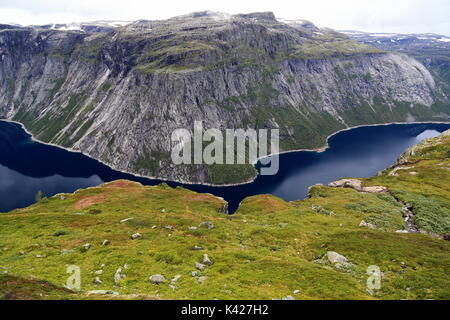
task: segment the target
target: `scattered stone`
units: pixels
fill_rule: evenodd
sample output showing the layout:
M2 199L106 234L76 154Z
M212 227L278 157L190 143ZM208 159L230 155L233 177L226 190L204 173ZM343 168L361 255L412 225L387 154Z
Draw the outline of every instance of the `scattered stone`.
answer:
M121 222L119 223L124 223L131 220L134 220L134 218L127 218L119 221Z
M119 293L114 291L108 290L90 290L92 291L88 291L88 295L119 295Z
M131 235L131 238L134 240L143 236L139 233L134 233L136 234Z
M74 253L74 250L64 249L60 251L60 254L62 255L71 254L69 253Z
M105 267L105 264L101 264L100 267L103 268Z
M152 275L149 279L152 284L157 284L164 283L166 281L164 276L163 276L159 274L155 274L157 275Z
M191 274L192 277L194 277L198 276L198 272L196 271L192 271Z
M109 240L105 240L102 242L102 246L106 246L110 244L110 241Z
M169 230L173 230L173 226L169 225L168 225L164 227L166 228L165 229Z
M21 251L20 250L19 255L26 255L26 252L25 251Z
M172 280L171 278L171 283L175 283L177 281L181 278L181 275L176 275Z
M194 226L191 226L187 229L192 230L197 230L198 228Z
M95 284L93 285L98 285L102 284L102 281L98 278L100 277L96 277L93 282Z
M98 270L94 272L94 274L99 275L101 275L103 272L103 270Z
M42 258L45 256L38 254L34 256L37 258Z
M295 298L293 296L289 295L281 299L284 300L295 300Z
M208 278L206 276L202 276L197 279L198 281L199 282L203 284L203 282Z
M419 173L417 172L411 171L413 172L409 172L410 175L415 176Z
M402 261L401 263L400 261L400 265L402 268L406 268L406 263Z
M399 233L408 233L408 230L402 229L404 230L397 230L394 232Z
M387 193L388 191L388 189L386 187L382 186L367 186L369 187L364 187L362 188L362 192L373 193Z
M114 275L114 283L117 285L119 285L121 280L123 277L122 273L121 275L122 269L120 266L116 271Z
M205 265L197 262L195 262L195 266L198 270L203 271L205 269Z
M279 227L284 228L289 224L286 223L279 223Z
M83 212L76 212L72 214L76 215L85 215L85 213Z
M212 264L212 262L209 258L207 254L204 254L203 257L203 264L209 266L213 265Z
M203 247L195 245L196 246L191 247L190 250L198 251L199 250L203 250Z
M91 244L90 243L86 243L86 244L82 246L82 251L84 252L88 251L91 247Z
M177 289L176 288L174 285L170 284L169 283L169 287L173 290Z
M326 254L326 256L329 262L333 264L338 263L347 263L348 261L349 260L345 257L341 255L336 252L332 251L328 251Z
M295 290L294 289L293 294L297 294L300 293L300 290Z
M323 207L319 205L313 204L311 207L312 210L318 213L323 214L329 216L330 216L334 215L334 212Z
M398 175L397 171L400 170L406 170L414 168L414 166L409 166L411 167L397 167L392 170L388 173L388 176L398 176Z
M366 227L372 229L376 229L376 226L363 220L359 223L360 228L361 227Z
M122 266L123 268L124 269L128 269L128 264L126 263Z
M199 224L199 228L203 228L212 229L214 228L214 225L210 222L202 222Z
M150 228L152 229L156 229L157 227L158 226L154 225Z
M62 201L66 199L67 198L63 195L61 195L60 197L60 201L61 199Z

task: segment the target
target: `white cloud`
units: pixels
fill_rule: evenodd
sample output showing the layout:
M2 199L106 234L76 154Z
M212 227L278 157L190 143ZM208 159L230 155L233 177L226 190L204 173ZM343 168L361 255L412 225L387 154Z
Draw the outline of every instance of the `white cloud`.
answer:
M215 1L199 0L144 1L134 0L118 1L96 0L3 0L0 6L0 22L6 23L13 22L24 24L43 24L47 23L104 20L164 19L170 17L195 11L210 10L232 13L243 13L259 11L272 11L279 17L290 19L308 19L320 26L331 27L337 29L353 29L365 31L388 32L432 32L450 35L450 23L448 17L450 10L450 0L380 0L376 1L332 0L296 1L280 0L252 0L248 1L238 0Z

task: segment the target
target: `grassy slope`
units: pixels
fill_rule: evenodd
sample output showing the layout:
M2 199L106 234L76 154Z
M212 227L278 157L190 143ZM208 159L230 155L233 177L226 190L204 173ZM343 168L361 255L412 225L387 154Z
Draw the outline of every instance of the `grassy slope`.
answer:
M286 202L273 196L262 195L245 198L236 214L228 216L219 212L225 202L210 195L198 194L181 188L171 189L165 185L145 187L133 182L117 181L94 188L85 189L69 195L63 200L58 196L43 200L32 206L0 215L0 268L7 268L9 275L0 275L0 295L5 298L68 299L102 298L197 299L231 299L235 298L270 299L293 295L297 299L449 299L450 243L423 234L407 234L393 232L402 228L401 206L391 195L359 193L352 189L316 186L311 189L309 198L303 201ZM403 166L415 166L411 169L397 171L399 176L388 176L390 169L375 177L364 180L364 185L384 185L400 200L411 200L419 225L423 219L429 222L420 228L439 233L448 232L449 176L450 135L420 145L402 157ZM73 293L61 288L67 277L66 266L72 264L80 266L82 271L82 292ZM366 291L366 267L377 264L383 272L382 287L372 295ZM339 270L320 259L328 251L335 251L347 257L354 267L348 270ZM198 274L209 277L201 284L191 275L196 261L201 262L203 253L207 253L214 264ZM168 284L153 285L147 280L151 274L162 274L168 279L181 275L173 290ZM86 290L105 289L120 292L120 296L87 296ZM129 267L122 272L127 276L116 286L113 280L115 270L125 264ZM188 226L196 226L205 221L213 223L215 228L190 230ZM363 218L379 227L375 230L358 226ZM99 276L103 284L94 287L95 270L104 270ZM130 236L138 231L143 237L133 241ZM93 246L83 253L81 247L87 242ZM201 251L189 250L195 245L203 247ZM100 246L106 238L112 243L107 246ZM123 224L120 219L135 218ZM60 250L74 250L63 255Z

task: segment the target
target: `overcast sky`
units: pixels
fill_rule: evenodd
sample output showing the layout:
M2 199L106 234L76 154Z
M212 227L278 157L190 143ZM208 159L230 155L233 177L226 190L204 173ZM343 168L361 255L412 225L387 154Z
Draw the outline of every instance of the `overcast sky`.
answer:
M429 32L450 36L450 0L360 0L356 1L348 0L296 0L292 1L282 0L224 0L220 1L206 0L141 0L123 0L119 1L105 0L0 0L0 23L18 23L23 25L102 20L163 19L196 11L210 10L231 13L246 13L260 11L273 11L277 17L289 19L305 19L310 20L320 27L330 27L336 29L348 29L378 32L424 33Z

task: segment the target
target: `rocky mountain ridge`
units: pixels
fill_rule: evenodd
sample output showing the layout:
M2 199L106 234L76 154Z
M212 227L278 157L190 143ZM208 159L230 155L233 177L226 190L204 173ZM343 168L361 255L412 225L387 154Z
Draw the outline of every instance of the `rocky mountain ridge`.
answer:
M309 22L279 22L271 12L232 15L205 11L158 21L137 21L120 27L90 28L83 30L57 30L48 26L22 27L0 26L0 117L22 123L37 139L82 152L107 164L116 169L142 175L185 182L222 184L243 182L253 178L256 173L252 165L173 165L170 158L172 132L179 127L192 130L194 121L203 120L205 128L280 128L281 150L322 147L328 135L344 128L363 124L410 121L446 120L450 111L445 96L431 74L422 64L406 55L388 52L351 40L345 35L329 29L319 29Z

